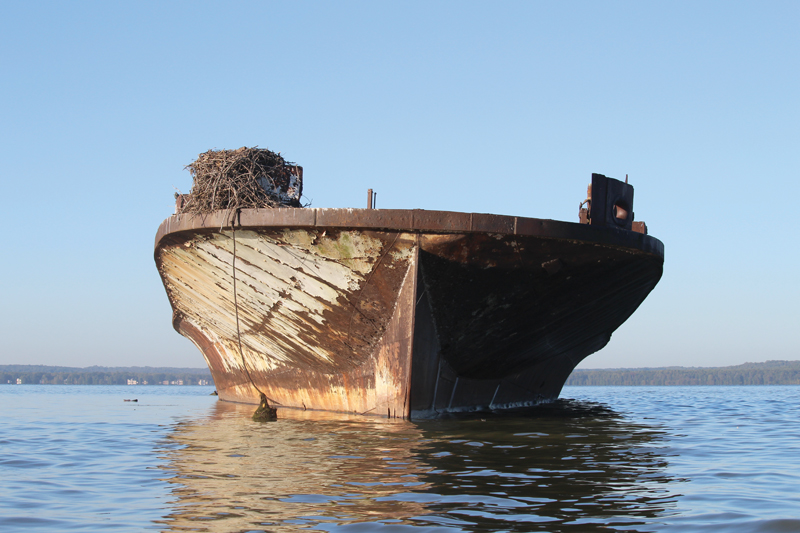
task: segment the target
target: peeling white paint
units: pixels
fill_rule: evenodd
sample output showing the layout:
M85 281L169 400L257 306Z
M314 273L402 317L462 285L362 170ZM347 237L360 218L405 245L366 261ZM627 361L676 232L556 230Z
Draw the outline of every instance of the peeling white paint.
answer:
M238 310L242 346L248 368L263 371L297 363L296 344L301 342L300 337L322 331L325 326L324 314L339 307L348 296L360 291L383 254L383 241L357 230L328 233L302 229L287 229L275 235L248 230L236 230L236 304L233 295L233 233L229 230L207 234L198 234L182 245L162 249L162 274L173 304L184 320L203 332L222 356L227 370L241 370L241 357L238 346L235 315ZM334 356L329 345L303 343L303 355L330 364ZM411 239L405 240L389 254L394 262L411 260Z

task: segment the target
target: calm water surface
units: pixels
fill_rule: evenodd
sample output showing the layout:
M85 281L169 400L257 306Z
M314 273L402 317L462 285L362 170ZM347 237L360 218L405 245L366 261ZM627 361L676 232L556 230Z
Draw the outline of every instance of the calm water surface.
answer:
M0 386L0 531L279 531L392 532L541 531L800 531L800 387L567 387L558 403L510 415L489 415L432 421L404 422L281 410L277 422L259 424L248 419L254 407L218 402L208 387L6 386Z

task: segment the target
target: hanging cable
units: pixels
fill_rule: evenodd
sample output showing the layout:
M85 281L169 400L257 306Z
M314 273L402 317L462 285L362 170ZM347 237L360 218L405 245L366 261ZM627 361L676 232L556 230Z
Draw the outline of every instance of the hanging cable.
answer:
M238 347L244 369L248 379L253 387L260 393L261 403L253 417L261 417L260 413L267 413L266 418L274 418L276 410L269 405L270 402L280 405L279 403L267 397L263 391L257 386L252 377L247 366L242 347L238 306L238 302L236 272L236 236L235 223L240 211L237 208L231 220L231 225L233 244L232 273L233 283L233 293Z

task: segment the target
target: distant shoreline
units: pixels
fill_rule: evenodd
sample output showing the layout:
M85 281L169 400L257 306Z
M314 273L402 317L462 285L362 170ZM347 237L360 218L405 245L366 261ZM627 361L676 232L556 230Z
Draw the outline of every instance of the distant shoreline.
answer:
M64 385L129 385L199 386L215 385L208 368L144 367L106 367L94 366L82 368L39 365L0 365L0 385L21 384Z
M565 385L570 386L681 386L704 385L800 385L800 361L768 361L763 363L745 363L740 365L723 367L671 367L649 368L587 369L576 369L569 377Z
M704 385L800 385L800 361L769 361L762 363L752 363L723 367L674 367L595 369L575 369L566 381L565 386L681 386ZM0 365L0 385L14 384L85 385L215 385L208 368L147 367L67 367L40 365Z

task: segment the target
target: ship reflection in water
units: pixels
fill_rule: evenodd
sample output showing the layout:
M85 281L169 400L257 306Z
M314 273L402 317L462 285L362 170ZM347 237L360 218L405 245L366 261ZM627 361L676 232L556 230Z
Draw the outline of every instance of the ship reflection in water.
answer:
M165 447L173 499L170 513L158 522L164 531L415 531L536 531L647 530L675 510L674 480L666 475L666 446L659 428L633 423L599 405L562 400L551 405L501 417L402 422L281 409L278 422L258 423L249 420L253 406L219 402L207 418L177 425Z

